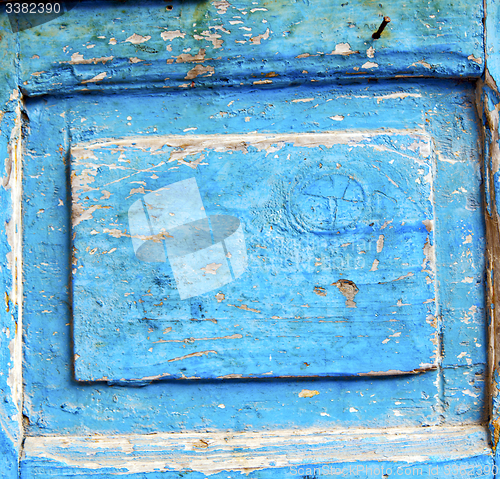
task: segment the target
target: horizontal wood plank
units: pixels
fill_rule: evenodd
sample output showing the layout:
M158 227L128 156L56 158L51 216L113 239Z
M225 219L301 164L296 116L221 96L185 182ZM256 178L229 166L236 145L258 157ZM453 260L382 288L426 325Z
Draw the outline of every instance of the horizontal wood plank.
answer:
M241 472L246 474L268 469L275 474L293 474L294 468L305 465L323 466L330 465L339 470L348 465L358 465L373 462L372 467L381 462L393 467L394 473L396 468L422 464L434 464L481 457L483 466L491 463L491 453L487 428L482 426L401 428L383 429L330 429L275 430L257 433L251 432L236 433L226 432L185 433L115 436L69 436L27 437L22 462L22 473L31 478L40 467L47 473L47 477L84 474L90 476L108 473L120 475L155 472L198 472L208 475L224 472ZM483 472L480 477L494 477Z

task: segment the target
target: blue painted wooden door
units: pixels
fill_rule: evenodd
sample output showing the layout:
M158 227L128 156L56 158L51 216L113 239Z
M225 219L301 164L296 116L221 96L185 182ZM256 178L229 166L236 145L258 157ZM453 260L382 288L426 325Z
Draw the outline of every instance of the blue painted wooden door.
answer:
M97 6L83 3L61 18L18 34L25 83L23 167L24 381L25 442L20 477L182 477L297 476L394 477L411 474L423 477L494 477L493 461L487 428L487 346L485 306L485 226L482 206L480 128L476 115L476 79L481 73L481 5L468 6L470 35L463 38L442 20L465 17L453 8L444 15L438 6L412 6L428 23L414 31L411 17L400 16L400 28L375 41L368 15L374 13L377 27L384 7L338 4L347 14L344 22L326 35L334 15L319 1L285 7L269 2L191 4L151 2L141 8L116 2ZM50 62L38 53L43 36L53 39ZM408 35L416 37L416 48L404 46ZM402 56L394 61L392 34ZM429 71L437 78L407 78ZM433 26L432 41L421 34ZM453 52L444 60L443 44Z

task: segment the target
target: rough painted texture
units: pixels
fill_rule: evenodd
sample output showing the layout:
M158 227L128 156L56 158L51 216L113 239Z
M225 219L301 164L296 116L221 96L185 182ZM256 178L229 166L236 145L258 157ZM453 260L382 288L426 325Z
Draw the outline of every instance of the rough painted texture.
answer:
M412 84L401 78L415 75L476 78L483 72L482 2L418 2L366 3L248 3L231 5L223 1L203 4L165 3L89 2L52 22L8 38L12 48L1 50L11 55L18 39L21 79L0 93L6 113L0 121L2 155L21 114L16 97L6 104L17 83L32 96L54 93L69 95L27 100L30 142L25 152L25 228L26 320L25 329L26 432L30 436L22 465L27 476L88 475L83 463L72 466L72 457L53 463L54 449L44 447L37 437L56 435L55 450L60 452L68 436L76 436L82 446L69 456L87 453L85 436L182 432L197 433L281 431L285 436L304 427L326 430L349 427L368 428L403 427L411 451L421 426L479 425L486 422L487 373L484 301L484 227L481 206L478 130L473 110L474 85L424 80ZM292 122L300 131L365 130L376 128L420 130L433 138L436 268L439 285L437 298L438 370L409 376L347 378L142 382L139 389L112 384L78 383L73 379L71 268L70 148L75 145L118 136L249 133L267 128L273 134ZM475 437L458 439L459 455L476 476L491 477L484 467L492 462L479 426ZM14 420L7 430L5 471L14 474L19 426ZM387 78L399 76L398 82L312 88L304 87L335 79ZM246 88L217 89L210 116L201 109L189 112L187 106L209 95L201 86L241 85ZM318 284L316 295L345 292L345 302L357 303L359 294L351 284L337 281L326 288ZM11 385L0 380L8 421L16 411ZM276 111L273 99L284 94L304 108ZM165 108L162 87L177 87L178 108ZM0 317L12 336L17 313L13 303ZM12 367L9 344L1 340L2 370L7 376ZM379 41L370 40L384 14L393 19ZM276 477L277 468L270 462L250 477ZM1 189L2 213L10 219L10 194ZM443 469L421 477L465 477L470 471L449 474ZM444 464L449 455L418 459L420 464ZM0 60L7 62L5 82L12 82L14 67L12 56ZM495 119L497 98L491 93L486 117ZM6 292L12 287L12 273L1 267ZM152 467L129 477L161 477ZM303 86L281 91L267 89L292 82ZM0 241L3 255L14 247L6 239ZM125 91L154 89L154 97ZM239 109L241 97L258 99ZM493 174L486 187L494 190L498 178ZM99 95L100 90L117 91L119 96ZM188 168L185 157L171 167ZM78 91L97 90L95 95L77 96ZM218 477L239 476L239 472L222 472ZM371 477L362 471L348 474L352 477ZM331 93L346 99L327 102ZM333 444L324 454L336 458ZM114 468L98 476L127 471ZM227 451L230 458L241 453L237 449ZM185 474L171 471L168 478ZM133 467L140 465L132 453ZM381 443L392 433L385 431ZM499 436L493 423L493 438Z
M342 429L328 432L320 429L306 429L294 432L270 431L262 433L244 433L236 435L227 432L215 433L193 433L97 438L73 437L70 443L62 437L28 438L22 471L24 478L36 477L39 471L51 477L82 476L100 476L107 473L122 475L146 474L140 477L178 477L178 473L191 477L252 477L256 478L302 476L313 476L305 471L310 468L322 471L316 476L369 477L398 477L413 471L412 477L492 477L492 461L487 432L483 427L469 426L456 428L446 427L384 430ZM451 469L453 463L446 466L445 461L454 461L455 471ZM388 455L392 461L383 461Z
M129 1L97 2L83 1L69 13L53 21L20 34L21 82L28 94L63 91L68 88L79 90L119 89L132 86L136 80L150 86L187 88L202 85L276 84L362 77L388 78L399 76L480 77L484 64L482 2L456 1L423 2L419 0L382 2L336 0L332 2L317 0L282 2L265 0L229 2L223 1L206 2L135 2ZM385 15L392 20L378 40L371 39Z
M480 168L475 121L473 84L423 83L401 87L396 84L325 87L311 89L293 88L282 91L221 90L213 98L207 120L185 106L174 116L165 115L162 96L129 96L126 102L119 96L56 98L29 101L27 106L31 131L29 147L30 156L25 168L25 226L26 310L26 390L25 413L30 422L29 433L34 435L103 433L108 434L206 430L257 430L314 427L329 428L351 426L377 427L483 423L485 416L483 404L486 344L484 340L483 277L484 228L480 203ZM71 239L69 175L69 136L72 144L116 136L116 130L150 135L179 134L196 124L204 125L200 135L223 131L229 115L236 120L240 134L258 129L259 115L263 110L276 131L297 116L306 130L369 130L373 123L373 112L388 111L378 122L388 128L419 129L431 135L435 144L435 236L441 319L438 323L444 331L442 369L411 376L386 378L274 380L246 381L154 382L142 388L128 388L115 385L74 383L72 367L70 297L67 286L71 260L67 249ZM284 117L266 104L280 105L280 96L294 100L314 97L318 101L292 103L301 106L303 114ZM313 106L335 97L323 112ZM341 107L345 115L344 121L331 120ZM152 114L143 114L149 101L155 104ZM170 165L175 168L190 168L175 160ZM238 99L252 105L239 110ZM204 97L203 93L192 91L188 95ZM225 119L220 112L229 111Z
M478 86L478 114L482 122L482 146L484 154L484 174L485 180L484 191L485 214L487 229L487 306L489 329L489 370L488 381L491 385L490 390L490 400L489 423L492 444L498 462L500 451L498 445L500 438L500 398L499 391L500 379L499 370L500 366L498 349L500 344L500 335L498 301L500 294L500 284L494 273L500 266L500 216L500 194L499 171L500 166L499 127L500 96L498 87L500 83L500 52L498 46L500 12L498 2L487 0L485 4L487 14L485 20L485 50L487 62L484 79Z
M230 118L223 126L231 135L148 136L72 147L71 171L73 187L73 304L76 377L80 380L129 380L154 377L203 378L401 374L435 368L439 352L437 339L432 190L432 140L418 131L395 130L382 133L303 132L280 116L285 109L293 119L304 115L313 99L319 122L326 107L326 98L317 97L291 103L276 92L273 96L259 95L261 102L272 101L273 116L280 125L279 133L263 118L257 129L268 134L238 134ZM189 226L177 227L175 221L187 222L207 211L212 227L228 228L224 221L237 221L241 226L242 244L233 246L228 232L227 253L219 253L202 216ZM157 221L163 239L153 237L144 215L145 230L132 230L144 214L141 201L148 205L150 221ZM208 116L217 100L204 95L201 106L194 97L189 105L200 116ZM147 255L134 254L133 241L140 231L149 243ZM232 271L241 266L233 261L240 254L246 255L238 277L232 278L225 257L232 257ZM251 110L257 97L242 93L237 109ZM184 100L166 99L164 109L182 111ZM192 190L174 190L180 184L192 184ZM330 107L338 108L336 94L332 92ZM187 198L183 208L178 206L181 192ZM377 350L377 359L364 353L368 350ZM83 115L92 119L96 115L85 110ZM133 352L123 355L133 341ZM154 127L164 130L161 120ZM337 113L349 116L351 109ZM144 121L134 115L134 124Z
M20 198L18 194L20 166L18 162L21 158L19 148L20 128L20 100L17 85L14 60L17 47L14 35L9 31L10 26L5 16L0 14L0 191L0 278L2 302L0 309L0 476L7 479L17 477L19 451L22 439L21 418L21 376L20 353L21 327L19 320L17 272L18 250L16 244L19 238L15 231L19 216Z

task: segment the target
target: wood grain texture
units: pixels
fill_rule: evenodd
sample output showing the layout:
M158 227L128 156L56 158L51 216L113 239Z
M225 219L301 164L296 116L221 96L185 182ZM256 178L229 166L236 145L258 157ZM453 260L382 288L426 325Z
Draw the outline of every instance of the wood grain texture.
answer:
M263 433L192 433L139 436L135 435L116 437L61 437L27 438L22 465L22 477L36 477L37 471L43 471L48 477L85 476L89 477L109 473L120 475L167 473L165 477L177 477L177 473L183 473L190 477L240 477L240 473L250 477L266 478L278 475L284 477L301 475L299 469L315 468L321 472L315 474L348 477L381 477L380 469L391 470L390 478L402 475L415 468L415 477L446 477L446 470L451 476L454 463L459 470L452 477L493 477L487 430L483 427L468 426L453 428L448 427L408 429L363 430L347 429L325 431L314 429L270 431ZM432 475L432 466L438 464L442 474ZM378 467L379 474L369 472ZM463 468L460 474L461 461L465 462ZM472 460L475 467L466 462ZM447 461L450 469L445 469Z

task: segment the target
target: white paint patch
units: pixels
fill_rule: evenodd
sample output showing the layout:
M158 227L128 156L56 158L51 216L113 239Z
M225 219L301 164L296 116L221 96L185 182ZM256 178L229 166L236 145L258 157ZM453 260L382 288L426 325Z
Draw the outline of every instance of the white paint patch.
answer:
M261 44L262 39L263 40L267 40L269 37L270 33L270 29L268 28L267 28L265 33L250 38L251 43L254 44Z
M371 45L367 50L366 53L367 57L370 58L374 58L375 50Z
M397 92L398 93L393 93L384 95L376 96L377 103L379 103L384 100L389 99L403 99L408 97L419 98L423 96L419 93L415 93Z
M335 121L342 121L344 120L344 116L340 115L337 115L329 117L331 119Z
M151 38L151 36L142 36L138 34L135 33L129 37L125 40L125 42L129 42L133 44L141 44L150 40Z
M111 147L121 151L131 147L154 154L163 154L162 150L167 147L174 148L167 162L178 161L182 163L188 156L200 155L210 150L218 152L233 151L241 151L248 154L249 147L268 153L277 151L289 144L295 147L316 148L321 145L322 147L329 148L339 144L362 144L367 147L376 147L367 140L375 137L388 135L392 133L409 135L420 138L424 141L429 138L418 130L395 130L389 129L374 133L331 131L316 133L272 134L260 133L213 135L192 135L152 136L119 138L79 144L72 148L72 154L80 164L88 159L97 160L94 151L96 149ZM87 182L93 182L93 176L83 179ZM161 165L162 163L143 171L148 171ZM251 121L251 117L246 117L247 121ZM192 162L190 162L187 166L193 166ZM128 169L124 166L119 167L123 169Z
M417 67L415 66L421 65L428 69L431 69L432 67L431 65L423 60L419 60L419 61L412 63L411 66Z
M383 249L384 245L384 235L379 235L379 237L376 244L376 249L377 253L381 253Z
M107 76L107 72L103 72L101 73L100 73L94 77L88 80L85 80L81 82L83 84L97 82L102 80Z
M348 55L359 53L359 51L352 51L349 43L340 43L336 45L334 50L330 53L327 55L335 55L350 56Z
M466 277L460 282L465 283L473 283L474 278L472 277Z
M467 59L472 61L478 64L482 64L482 58L473 56L472 54L468 56Z
M484 455L484 450L490 450L488 432L484 425L453 426L362 428L319 427L311 428L234 432L183 431L178 433L134 434L123 435L51 436L27 437L25 451L27 461L55 461L79 473L87 469L96 471L100 467L115 469L126 469L128 474L140 474L192 470L207 477L212 475L253 477L252 472L267 469L277 471L275 476L280 477L279 468L290 470L300 464L322 464L335 458L334 466L350 462L358 463L379 461L381 457L390 457L395 462L410 464L427 469L426 463L438 457L445 457L450 461ZM209 449L209 454L200 453L200 448Z
M180 30L176 30L172 31L165 31L160 34L162 39L165 41L171 41L176 38L184 38L186 34L185 32L181 32Z
M361 68L366 69L378 68L380 66L376 63L372 62L365 62L361 67Z

